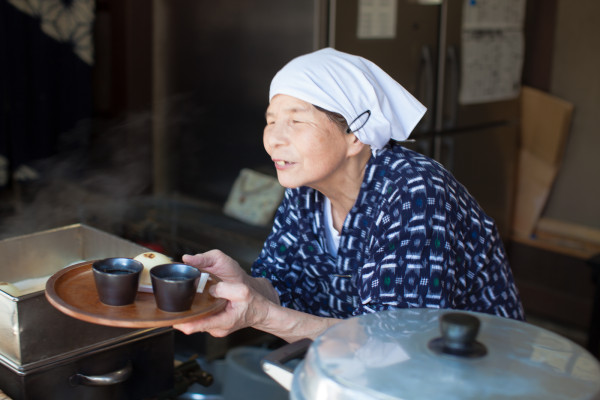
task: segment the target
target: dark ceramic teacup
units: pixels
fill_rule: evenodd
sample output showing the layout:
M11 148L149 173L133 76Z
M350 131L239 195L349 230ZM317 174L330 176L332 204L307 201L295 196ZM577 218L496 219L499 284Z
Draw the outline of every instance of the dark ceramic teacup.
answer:
M93 263L92 268L95 282L99 297L101 302L107 305L116 306L128 305L133 303L137 294L140 275L143 269L143 264L136 260L129 258L118 257L99 260Z
M199 270L191 266L181 263L172 263L168 264L164 264L154 267L150 270L150 274L154 296L156 301L157 307L161 310L169 312L177 312L186 311L191 308L196 292L201 274Z

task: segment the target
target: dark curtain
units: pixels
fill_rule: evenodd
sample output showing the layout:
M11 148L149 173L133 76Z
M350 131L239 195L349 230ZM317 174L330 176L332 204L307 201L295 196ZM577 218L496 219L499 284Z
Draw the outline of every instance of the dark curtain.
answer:
M89 121L92 114L91 76L93 60L93 51L91 38L95 0L0 0L0 156L7 160L9 174L22 166L53 155L59 150L60 138L83 121Z

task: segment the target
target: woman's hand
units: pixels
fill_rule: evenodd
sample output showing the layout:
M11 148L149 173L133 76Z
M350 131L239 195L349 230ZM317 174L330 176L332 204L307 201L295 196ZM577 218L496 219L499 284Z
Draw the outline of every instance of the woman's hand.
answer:
M183 262L218 277L222 280L208 289L213 297L226 299L228 303L222 312L186 323L174 325L174 328L188 334L201 331L206 332L216 337L222 337L242 328L252 327L277 336L289 342L305 338L314 339L330 326L338 322L337 319L318 317L291 309L285 308L280 305L277 293L269 281L263 278L254 278L250 276L241 268L237 262L219 250L212 250L205 253L192 256L187 255L183 256Z
M214 297L228 300L226 307L222 312L187 323L175 325L174 328L188 334L201 331L207 332L216 337L221 337L243 328L259 325L266 318L270 302L279 303L277 294L269 282L261 278L252 278L241 268L237 262L219 250L212 250L205 253L192 256L184 255L182 259L184 263L194 266L202 271L211 273L222 280L209 288L209 293Z

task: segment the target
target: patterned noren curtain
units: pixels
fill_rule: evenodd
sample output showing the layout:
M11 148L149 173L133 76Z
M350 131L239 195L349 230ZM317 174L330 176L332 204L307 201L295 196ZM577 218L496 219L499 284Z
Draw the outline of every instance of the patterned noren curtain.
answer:
M7 184L12 175L16 180L34 178L37 173L28 166L31 162L51 156L56 153L60 137L83 121L89 121L92 115L92 90L91 77L93 62L93 27L95 12L95 0L0 0L0 188Z

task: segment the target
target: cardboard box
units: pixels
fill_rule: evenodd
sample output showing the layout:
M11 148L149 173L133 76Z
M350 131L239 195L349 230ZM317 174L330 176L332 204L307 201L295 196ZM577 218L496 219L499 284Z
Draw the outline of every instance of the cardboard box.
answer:
M545 162L553 166L559 166L563 157L566 141L570 128L574 106L570 103L561 99L536 89L528 87L523 87L521 97L521 147Z
M523 87L521 95L521 143L518 162L512 232L514 236L529 237L533 234L537 223L543 211L562 162L563 154L571 123L572 114L574 108L572 104L536 89Z
M516 204L514 208L513 221L513 232L522 236L531 236L540 217L549 196L552 185L558 172L558 166L549 164L527 150L521 149L519 153L516 193Z

